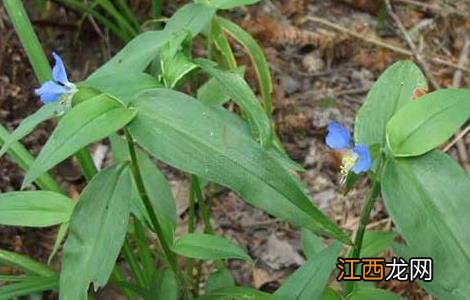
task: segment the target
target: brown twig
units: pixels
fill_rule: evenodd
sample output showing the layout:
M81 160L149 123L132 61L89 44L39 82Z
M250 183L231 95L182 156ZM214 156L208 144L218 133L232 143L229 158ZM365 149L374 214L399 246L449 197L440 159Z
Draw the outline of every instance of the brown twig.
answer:
M456 134L453 140L442 149L445 153L446 152L451 148L460 140L469 132L470 132L470 124L462 130L460 132Z
M416 60L423 70L427 78L431 84L434 89L436 90L440 88L440 86L432 72L427 62L418 49L400 19L398 15L394 12L389 0L385 0L385 6L386 4L387 11L390 16L394 21L400 32L402 36L408 45L414 56Z
M405 56L413 56L413 52L409 50L390 44L376 38L368 37L349 29L334 23L322 18L310 16L306 16L305 20L314 22L335 30L346 34L361 40L365 42L373 44L379 47L387 49ZM439 65L443 65L455 69L459 69L465 72L470 72L470 70L464 67L461 67L454 63L437 57L432 57L434 58L429 58L432 62Z
M455 137L453 141L446 147L446 151L454 144L456 144L460 159L463 166L467 172L470 172L470 164L468 152L465 144L462 139L465 134L470 130L470 126L467 126L465 130L457 132ZM459 59L459 65L465 66L468 60L470 45L470 39L467 37L465 40L464 48L463 46ZM457 69L455 73L454 73L452 85L455 88L459 88L461 84L462 78L462 71Z

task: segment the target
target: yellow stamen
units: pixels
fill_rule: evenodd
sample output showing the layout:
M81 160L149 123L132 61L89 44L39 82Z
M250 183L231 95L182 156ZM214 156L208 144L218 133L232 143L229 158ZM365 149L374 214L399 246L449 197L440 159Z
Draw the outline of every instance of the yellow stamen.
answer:
M348 174L354 166L356 162L359 157L356 153L351 150L347 150L343 156L342 159L342 164L340 168L340 184L344 184L346 180Z

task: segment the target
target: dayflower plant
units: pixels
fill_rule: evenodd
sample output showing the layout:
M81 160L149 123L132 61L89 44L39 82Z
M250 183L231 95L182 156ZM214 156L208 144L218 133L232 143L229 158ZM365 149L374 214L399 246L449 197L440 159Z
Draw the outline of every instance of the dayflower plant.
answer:
M36 227L60 226L49 261L60 252L60 271L16 253L0 249L0 264L13 266L25 275L0 274L0 299L11 299L52 289L58 291L60 299L89 299L92 291L111 283L128 299L163 299L167 300L226 299L298 300L337 299L402 299L389 291L362 286L353 281L327 286L339 254L348 252L350 258L375 257L395 243L393 253L400 256L432 258L433 281L424 281L422 287L439 299L469 299L468 248L470 178L450 157L436 149L469 119L470 111L470 89L445 89L423 94L419 101L414 101L417 89L426 90L426 77L412 61L400 61L388 68L372 87L356 117L354 142L350 131L337 122L329 122L326 145L342 153L341 181L351 172L358 174L367 172L373 163L368 147L378 150L374 156L374 174L368 174L370 186L354 236L350 235L319 210L292 172L301 169L283 150L272 127L271 78L261 47L238 25L216 14L218 10L259 2L255 0L213 0L186 4L169 19L162 30L151 30L138 34L144 28L137 19L122 27L125 42L136 36L108 61L80 83L79 101L72 107L72 98L77 89L68 79L62 59L55 52L52 78L34 91L45 105L28 117L10 134L0 124L0 156L5 152L26 171L23 187L34 184L38 190L0 193L0 225ZM236 285L230 270L225 265L226 258L253 261L243 248L215 232L211 220L211 199L206 198L206 186L212 189L217 184L232 190L250 204L301 229L306 263L291 275L274 294ZM20 0L4 0L4 5L22 41L29 41L34 46L25 48L35 70L41 83L49 78L49 67L41 52L41 46L26 16ZM73 155L80 166L86 182L77 200L70 197L48 171ZM155 159L190 176L185 234L171 186ZM35 159L19 142L40 123L66 112ZM238 70L228 35L243 46L256 68L262 102L255 94ZM372 209L380 195L394 226L392 231L366 230ZM89 146L108 138L112 155L103 170L96 167L89 152ZM203 32L207 39L207 59L192 59L193 44L185 39L188 31L192 39ZM119 12L113 3L125 6L127 1L102 1L100 9L110 9L109 17ZM245 113L239 115L223 106L229 99ZM328 247L316 234L337 240ZM122 16L119 25L128 21Z
M68 80L68 78L63 61L57 53L53 52L52 54L55 61L53 68L52 73L53 80L50 80L43 83L39 88L35 89L35 94L39 96L41 101L45 104L56 102L58 101L57 114L63 114L71 105L71 100L74 94L77 90L76 86Z
M341 150L343 153L341 169L341 182L343 182L350 171L353 171L356 175L367 171L371 168L372 160L369 151L368 146L362 144L354 145L349 130L340 124L332 121L328 123L327 129L328 131L326 138L326 144L331 148L337 150Z

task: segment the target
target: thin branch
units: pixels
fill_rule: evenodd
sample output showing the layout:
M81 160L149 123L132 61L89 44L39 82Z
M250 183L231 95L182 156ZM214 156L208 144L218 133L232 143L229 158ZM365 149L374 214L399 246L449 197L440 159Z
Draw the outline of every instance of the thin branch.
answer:
M455 137L453 141L454 143L451 142L445 149L452 147L453 144L456 144L460 159L463 166L467 172L470 172L470 164L468 152L465 144L462 138L470 129L469 125L465 130L457 132ZM459 59L459 65L465 66L468 60L470 45L470 38L466 37L464 46L462 49ZM456 70L453 77L453 82L452 84L454 88L459 88L461 84L462 78L462 70Z
M373 44L379 47L387 49L405 56L413 56L413 52L409 50L387 43L379 39L368 37L349 29L334 23L322 18L310 16L306 16L304 20L314 22L335 30L346 34L361 40L365 42ZM464 67L461 67L454 63L437 57L432 57L434 58L429 58L432 62L439 65L443 65L455 69L459 69L470 74L470 70Z
M469 132L470 132L470 124L457 134L455 136L453 140L443 148L443 151L446 152L451 148L460 140Z
M440 89L440 86L432 72L427 62L418 49L400 19L398 15L394 12L389 0L385 0L385 4L387 9L388 14L392 17L402 36L408 45L412 52L416 60L423 70L425 74L432 86L435 90Z

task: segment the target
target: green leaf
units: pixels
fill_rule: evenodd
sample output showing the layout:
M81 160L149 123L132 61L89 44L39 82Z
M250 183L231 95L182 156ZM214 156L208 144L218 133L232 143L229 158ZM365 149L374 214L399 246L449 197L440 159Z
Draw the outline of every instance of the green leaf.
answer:
M387 125L387 140L393 154L400 157L409 156L417 156L427 152L438 146L447 140L458 129L467 121L470 116L470 89L442 89L421 97L417 100L410 103L404 107L391 118Z
M171 39L165 44L161 48L160 54L162 77L166 87L173 88L178 82L182 78L191 71L197 67L182 51L182 45L188 37L188 31L183 31L179 32L175 32L172 39Z
M252 260L239 246L228 240L222 237L209 234L191 233L193 234L186 234L177 239L172 246L172 251L186 257L208 260L235 258L246 260Z
M11 160L15 162L20 168L24 170L28 170L33 162L34 158L30 153L21 143L17 142L13 142L10 146L8 150L8 154ZM36 180L38 187L44 190L48 190L58 192L62 192L61 188L50 174L45 173ZM4 127L0 125L0 144L7 140L10 134Z
M242 287L229 287L227 288L219 289L196 299L201 300L215 300L219 299L228 300L279 300L283 299L271 294L270 294L250 288Z
M470 263L470 236L468 232L470 221L468 214L470 207L469 197L470 193L470 180L467 174L460 168L458 164L446 155L438 151L433 151L425 155L415 158L390 159L386 164L382 179L382 193L388 212L397 228L406 241L407 245L402 247L398 252L401 256L410 257L429 257L433 259L433 282L418 281L427 291L441 299L469 299L470 291L470 275L467 270Z
M226 123L228 123L243 134L251 137L250 129L248 124L236 114L232 113L223 107L212 106L212 108L214 113L219 114L219 117L225 120ZM287 170L299 172L304 172L305 170L301 165L294 161L285 153L274 147L269 148L264 150L268 152L269 155L280 163ZM293 178L297 181L295 177Z
M152 276L150 286L150 291L149 295L148 300L158 299L173 300L177 300L178 294L178 288L174 273L169 269L167 268L162 270L156 269Z
M208 36L209 42L212 40L212 42L220 54L220 62L225 64L223 66L229 69L235 69L237 66L237 62L233 53L231 45L219 22L216 16L212 21L210 29L210 32ZM218 53L213 50L214 57ZM208 50L212 50L211 48Z
M18 141L27 135L39 124L55 116L55 114L57 103L51 103L43 106L38 110L34 113L25 118L20 124L8 137L4 142L3 146L0 150L0 157L4 155L8 150L13 143Z
M342 300L342 298L340 294L335 290L331 288L327 287L323 292L323 293L320 299L323 300Z
M15 226L46 227L62 223L68 221L73 209L73 203L71 199L62 194L48 191L26 191L22 192L13 192L0 194L0 224L5 225Z
M30 273L45 277L54 276L57 274L47 266L30 258L26 256L22 255L6 250L0 249L0 263L3 265L7 265L15 267L20 269L28 273Z
M154 207L157 212L157 216L163 214L170 220L174 228L176 225L176 204L169 184L165 176L150 158L147 154L142 151L137 151L137 157L145 188Z
M384 72L373 85L366 98L365 102L360 109L356 117L354 136L357 144L365 144L370 146L376 144L384 144L385 140L385 133L386 125L390 118L406 104L412 101L414 92L416 88L422 88L427 89L426 78L419 68L411 61L400 61L387 68Z
M138 111L137 117L129 124L129 129L139 145L164 162L174 167L228 187L236 191L248 202L274 215L319 233L328 235L348 243L349 237L316 208L291 175L283 166L249 136L229 121L230 113L203 105L200 101L181 93L164 89L154 89L141 94L134 103Z
M327 284L330 275L335 265L341 246L338 242L323 250L311 258L302 266L290 276L288 280L275 292L275 295L284 300L311 300L320 299Z
M26 280L33 276L17 275L6 275L0 274L0 281L3 282L20 282ZM34 277L36 277L35 275Z
M206 82L198 89L197 94L197 98L203 103L207 105L219 106L224 104L231 98L229 94L221 83L214 78L211 78ZM245 67L240 67L231 71L237 74L242 78L244 77Z
M403 298L396 294L392 292L386 290L374 288L359 288L353 292L349 295L348 294L347 300L365 300L363 299L372 300L398 300L403 299Z
M71 109L60 121L38 156L26 174L23 184L24 186L30 183L43 173L84 147L105 137L121 128L134 118L136 111L123 106L120 102L104 94L81 103Z
M113 17L120 28L121 31L127 31L130 35L134 35L137 34L137 30L133 27L129 19L126 19L120 12L113 4L110 0L97 0L95 3L102 7L109 15Z
M106 93L115 97L126 104L130 103L138 93L146 89L161 87L161 85L154 77L144 73L134 73L125 72L109 75L95 76L88 79L79 86L86 86L95 88L104 93Z
M216 79L219 83L226 91L232 99L235 102L247 113L250 125L263 146L268 146L271 142L271 123L269 119L263 111L259 102L247 83L236 73L228 71L224 71L217 69L212 61L205 59L197 59L196 62L202 69Z
M216 7L218 9L230 9L241 6L255 4L261 1L259 0L213 0L208 3L212 6Z
M209 275L207 280L205 284L205 294L209 294L217 290L224 288L234 287L235 285L235 281L230 270L224 267L222 267Z
M271 115L272 105L272 99L271 94L273 89L272 84L271 76L268 64L261 47L259 45L244 29L227 19L218 17L217 20L226 32L236 40L246 49L255 69L263 100L265 112L269 116Z
M65 240L66 235L68 231L69 225L69 221L62 223L57 233L56 239L54 243L53 248L50 254L49 255L47 263L50 264L55 255L61 246L63 241Z
M170 33L177 32L185 30L190 31L193 37L199 34L209 23L212 19L215 13L215 8L201 3L191 3L185 5L177 10L175 14L170 18L166 25L164 29L165 32Z
M301 239L305 256L309 259L313 257L320 252L325 248L325 245L321 238L316 235L308 229L302 228L301 231Z
M87 81L106 75L113 76L117 74L136 73L143 72L150 63L157 55L160 48L171 36L169 32L161 31L148 31L139 35L132 40L112 58L87 78Z
M156 214L159 219L169 243L173 243L174 230L176 226L176 203L170 186L165 176L147 154L140 149L136 149L138 163L143 179L144 185ZM130 160L127 143L125 139L120 137L116 134L112 134L110 138L112 146L113 156L115 162L124 162ZM139 220L153 230L150 219L137 190L137 188L134 184L133 195L131 201L131 211Z
M30 277L23 281L18 283L15 283L0 287L0 299L17 299L16 297L24 296L49 290L57 289L59 285L59 280L58 276L42 277L35 276L37 277Z
M176 204L169 184L164 175L146 153L140 150L141 151L137 151L137 158L144 185L153 207L163 229L163 233L169 244L172 244L174 239L174 233L176 226ZM155 232L146 209L138 193L136 185L135 187L134 185L131 209L134 215Z
M60 282L60 299L86 299L89 282L93 282L95 289L106 284L117 259L126 234L130 207L130 200L132 188L132 181L126 164L119 164L108 168L98 173L84 189L71 217L69 235L64 246Z
M366 231L364 235L362 248L361 251L361 257L376 257L388 248L390 247L393 241L397 234L393 232L377 231Z

